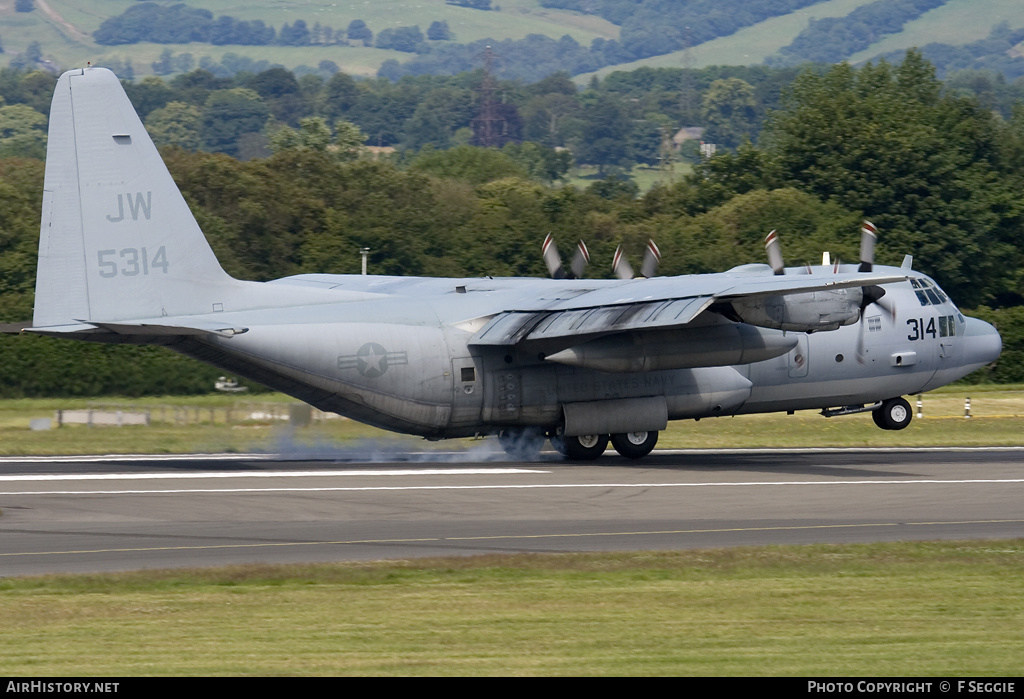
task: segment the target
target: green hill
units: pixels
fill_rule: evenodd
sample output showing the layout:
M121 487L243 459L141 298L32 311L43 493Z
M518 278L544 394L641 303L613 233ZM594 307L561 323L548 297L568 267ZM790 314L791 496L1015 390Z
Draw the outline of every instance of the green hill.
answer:
M217 46L197 43L168 45L149 43L100 47L90 37L103 21L139 3L135 0L35 0L34 12L16 13L13 0L0 2L0 37L5 53L0 56L0 64L5 64L35 41L40 43L44 55L63 69L91 62L130 60L137 76L153 73L150 65L168 48L177 53L189 52L199 61L204 55L218 62L229 53L282 64L291 69L303 64L312 66L329 59L351 74L373 75L386 59L408 60L410 54L358 46ZM311 27L315 23L343 30L354 20L362 19L375 34L387 28L418 25L425 31L433 21L446 21L460 44L486 38L518 40L532 33L557 38L567 34L586 46L595 38L613 39L618 37L618 27L596 16L543 8L534 0L501 0L499 11L482 11L448 4L443 0L423 0L413 3L402 0L375 0L369 3L317 3L298 0L258 0L241 4L232 0L190 0L187 4L209 10L214 16L229 15L241 20L259 20L276 28L301 18Z
M444 68L420 61L416 54L358 45L264 46L218 45L197 42L173 44L141 43L101 46L92 37L103 22L139 4L136 0L35 0L32 12L16 12L14 0L0 0L0 66L17 60L36 41L47 64L57 71L91 62L119 68L130 64L136 77L154 73L152 66L168 49L175 55L189 54L194 67L204 61L215 64L238 63L238 59L281 64L290 69L329 61L352 75L374 76L386 60L404 64L414 60L423 65L416 72L465 70L467 59ZM257 0L245 4L230 0L190 0L189 5L244 21L260 21L278 30L296 20L340 32L354 20L363 20L376 36L384 30L417 25L424 31L434 22L446 22L453 34L452 42L430 42L432 47L485 40L520 40L530 35L543 35L556 41L567 34L586 52L594 40L618 41L621 27L596 15L541 6L541 0L493 0L491 12L450 4L453 0L375 0L369 3L321 3L298 0ZM578 80L642 66L665 67L760 64L791 43L814 19L843 18L874 0L827 0L745 27L733 34L692 46L687 50L607 66L578 76ZM1017 0L951 0L905 24L901 32L881 35L873 44L847 57L855 63L897 50L938 42L959 45L984 39L995 24L1005 20L1013 30L1024 27L1024 4Z

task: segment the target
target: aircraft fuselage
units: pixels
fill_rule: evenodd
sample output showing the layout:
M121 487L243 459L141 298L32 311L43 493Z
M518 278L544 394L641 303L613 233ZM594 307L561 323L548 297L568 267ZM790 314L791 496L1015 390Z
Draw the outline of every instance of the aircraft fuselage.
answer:
M870 404L886 398L925 391L950 382L989 362L998 351L998 338L987 324L963 316L943 294L936 304L916 292L909 281L885 286L897 317L877 306L869 306L860 322L828 332L806 333L758 328L759 340L768 337L770 358L729 365L743 350L743 338L711 343L723 360L718 367L700 338L734 336L737 329L750 327L707 311L694 328L634 332L591 341L596 350L573 366L549 360L561 347L545 353L513 347L471 346L471 339L491 316L510 306L509 296L549 294L553 297L616 282L515 279L451 279L305 275L268 283L380 294L379 298L303 306L222 314L218 320L251 328L235 337L186 338L171 347L289 393L312 404L390 430L437 438L484 434L511 426L553 428L568 417L567 410L611 412L622 413L623 425L611 424L608 430L642 427L645 418L635 415L663 400L668 420ZM628 371L629 344L637 344L637 357L670 353L683 368ZM624 370L595 370L610 355ZM699 366L684 366L689 352ZM931 287L935 286L921 274L909 273Z

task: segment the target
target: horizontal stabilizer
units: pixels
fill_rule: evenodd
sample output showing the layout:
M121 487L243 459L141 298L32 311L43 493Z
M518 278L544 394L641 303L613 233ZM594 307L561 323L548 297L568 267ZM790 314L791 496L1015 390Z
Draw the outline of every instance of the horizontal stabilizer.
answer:
M111 333L121 335L138 335L150 337L163 336L181 336L213 334L228 337L247 332L247 327L235 327L225 323L185 318L166 318L164 319L148 319L129 322L121 321L113 322L91 321L62 325L24 328L26 332L51 336L88 335L100 333Z
M94 321L89 321L94 325L118 334L127 335L146 335L173 336L214 334L226 337L242 334L248 331L248 327L236 327L229 324L206 321L200 321L190 320L182 323L183 319L167 319L165 323L148 320L129 322L120 321L113 323Z

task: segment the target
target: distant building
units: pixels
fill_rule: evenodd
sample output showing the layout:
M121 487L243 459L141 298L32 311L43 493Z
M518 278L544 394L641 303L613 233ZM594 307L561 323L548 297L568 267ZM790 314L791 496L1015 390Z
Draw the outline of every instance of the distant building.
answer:
M676 148L678 148L686 141L690 140L697 141L701 141L705 132L705 128L701 127L683 127L673 137L673 143Z

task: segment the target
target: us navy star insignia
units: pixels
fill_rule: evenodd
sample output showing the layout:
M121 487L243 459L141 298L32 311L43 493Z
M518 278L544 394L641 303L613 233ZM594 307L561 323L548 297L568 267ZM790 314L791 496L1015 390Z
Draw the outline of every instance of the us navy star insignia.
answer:
M338 366L339 370L356 369L359 374L367 378L377 378L383 375L390 366L404 365L408 363L406 351L389 352L380 344L371 341L361 346L354 355L343 355L338 357Z

